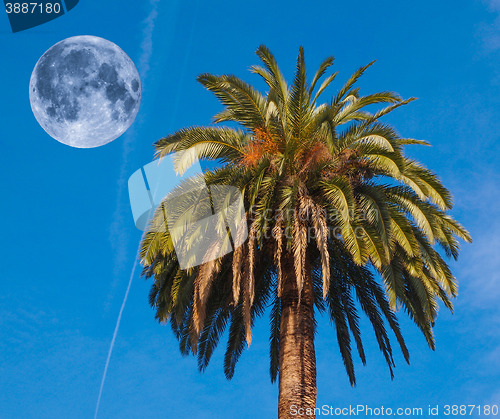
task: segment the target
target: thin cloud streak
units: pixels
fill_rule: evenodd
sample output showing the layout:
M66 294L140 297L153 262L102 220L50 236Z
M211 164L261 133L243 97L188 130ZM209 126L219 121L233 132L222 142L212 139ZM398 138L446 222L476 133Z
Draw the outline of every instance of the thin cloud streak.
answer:
M126 259L127 250L125 244L127 241L127 236L122 227L124 218L121 203L125 189L127 178L127 168L128 158L133 148L133 144L136 137L134 130L130 130L125 137L123 146L122 161L118 183L118 193L117 206L114 215L110 231L112 244L116 242L115 251L115 265L114 276L116 280L121 267ZM151 11L145 21L145 26L143 32L143 40L141 44L141 48L142 52L139 61L139 72L141 75L143 87L150 68L150 63L153 51L153 34L155 26L155 22L158 15L158 8L159 0L150 0ZM94 418L97 418L104 386L111 357L121 321L122 316L128 297L137 266L139 254L139 248L134 259L134 263L113 334L108 353L101 381L95 412Z
M108 353L102 378L99 393L95 411L94 419L96 419L98 414L103 389L112 353L118 332L121 321L122 315L127 301L133 278L135 274L136 266L137 268L138 254L136 256L133 267L129 280L125 295L119 313Z
M124 195L129 174L128 165L129 157L134 148L134 143L137 137L134 125L124 136L122 158L118 181L117 206L113 215L113 221L110 227L110 240L115 254L114 263L114 282L111 287L114 288L117 279L127 259L127 249L125 243L127 243L128 236L123 227L125 219L125 212L122 204ZM143 35L141 45L141 54L138 65L138 71L141 76L143 91L151 67L150 63L153 52L153 34L158 13L159 0L150 0L150 4L152 8L150 13L144 21Z
M500 210L496 203L497 198L500 194L500 178L493 169L481 167L465 180L451 189L456 191L457 206L463 214L463 221L473 237L473 244L464 246L459 259L460 265L457 269L457 274L460 284L459 298L464 300L467 306L484 309L495 310L497 306L496 302L500 296L499 284L500 278L498 274L500 267L500 260L497 255L500 244Z
M149 0L152 7L152 11L146 19L143 40L141 46L142 54L139 63L139 69L143 79L144 80L147 76L150 69L150 63L152 55L153 49L153 34L155 26L155 22L158 15L158 8L159 0Z
M496 18L490 23L482 23L479 28L480 34L483 39L483 44L486 52L491 52L500 49L500 0L487 0L485 2L491 12L497 14Z

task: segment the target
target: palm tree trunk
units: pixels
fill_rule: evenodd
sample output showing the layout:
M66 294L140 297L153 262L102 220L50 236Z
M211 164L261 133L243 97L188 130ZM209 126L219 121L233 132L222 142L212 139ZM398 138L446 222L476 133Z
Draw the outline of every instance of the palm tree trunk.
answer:
M307 414L308 418L315 417L314 412L316 405L316 364L314 342L314 298L311 278L307 274L299 305L298 293L293 262L293 256L285 252L283 259L283 277L284 285L282 297L282 306L280 336L279 363L279 398L278 411L279 419L296 418Z

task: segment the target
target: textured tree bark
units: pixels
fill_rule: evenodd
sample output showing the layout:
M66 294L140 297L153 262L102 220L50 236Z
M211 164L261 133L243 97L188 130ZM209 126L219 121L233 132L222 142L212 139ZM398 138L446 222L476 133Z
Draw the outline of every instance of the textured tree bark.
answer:
M298 293L292 255L284 253L283 264L283 285L279 359L279 396L278 413L279 419L303 417L314 418L314 410L316 406L316 364L314 342L314 297L312 283L310 276L306 276L299 305Z

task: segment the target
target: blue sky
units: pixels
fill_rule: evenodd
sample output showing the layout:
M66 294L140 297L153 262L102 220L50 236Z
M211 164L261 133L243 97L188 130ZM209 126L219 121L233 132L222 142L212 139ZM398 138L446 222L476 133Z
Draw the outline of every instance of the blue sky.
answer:
M299 46L303 44L310 72L328 55L334 55L340 80L344 80L359 66L378 60L360 82L363 93L394 89L404 97L417 96L419 100L385 118L404 136L431 141L433 148L414 147L408 153L438 172L455 197L454 215L471 230L475 243L464 246L458 262L451 264L461 284L454 316L442 309L436 326L437 350L432 353L416 328L401 313L400 317L412 358L408 367L397 353L395 378L392 382L371 330L364 324L368 365L357 364L358 387L350 388L337 348L334 330L321 320L317 339L318 405L367 404L374 407L424 407L439 404L500 404L499 215L500 172L497 157L500 150L500 0L402 2L362 0L358 2L222 1L101 1L83 0L71 13L39 27L12 35L5 12L0 12L0 80L4 80L0 138L0 184L2 191L0 243L0 418L93 418L108 348L132 268L140 234L134 226L125 185L130 174L153 159L152 142L181 127L207 123L221 107L194 79L200 72L233 73L261 86L247 68L258 61L253 51L262 43L269 45L290 80ZM240 418L275 417L278 387L269 381L267 318L258 321L250 349L243 354L232 382L223 377L221 347L205 374L198 373L194 358L182 358L170 329L156 323L147 299L150 284L135 275L123 316L102 396L99 418ZM41 129L31 112L28 95L29 75L40 56L56 42L74 35L96 35L117 43L137 64L143 83L143 100L136 122L124 136L98 149L74 149L56 142Z

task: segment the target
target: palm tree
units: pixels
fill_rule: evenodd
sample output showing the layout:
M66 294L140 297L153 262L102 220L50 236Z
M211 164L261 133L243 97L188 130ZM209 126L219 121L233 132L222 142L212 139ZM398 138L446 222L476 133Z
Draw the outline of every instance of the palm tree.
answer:
M337 73L324 77L333 62L332 56L322 62L311 81L307 82L303 48L299 51L295 76L292 85L287 85L273 55L264 45L256 51L263 65L250 68L267 83L268 92L264 95L234 75L201 74L197 80L218 98L225 108L214 117L214 123L228 123L232 127L208 126L183 129L156 142L157 158L177 152L177 167L181 172L198 158L217 161L219 167L204 174L207 185L230 185L238 187L244 196L249 236L245 243L233 252L195 268L181 270L168 230L154 228L163 222L164 208L158 209L142 243L141 254L145 277L155 277L149 300L160 322L170 322L183 354L196 353L200 371L206 368L224 330L230 326L224 361L225 376L231 380L240 354L251 343L253 322L270 308L270 375L273 382L279 377L279 418L290 417L293 405L314 414L316 400L315 313L327 315L336 329L340 353L351 384L356 384L351 348L355 345L362 363L366 361L358 321L360 308L371 322L378 344L393 377L394 362L386 325L392 330L407 362L410 358L394 312L402 308L421 330L431 349L435 346L432 330L440 301L452 311L451 298L457 296L457 284L448 266L434 245L439 245L449 257L458 258L458 238L471 242L468 232L446 212L452 208L452 197L433 172L404 154L404 145L430 145L423 141L403 138L389 125L380 121L381 117L415 99L402 100L396 93L384 92L361 96L355 83L372 63L357 70L329 102L319 104L320 96L336 77ZM386 104L379 111L369 112L366 108L375 104Z

